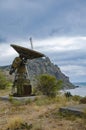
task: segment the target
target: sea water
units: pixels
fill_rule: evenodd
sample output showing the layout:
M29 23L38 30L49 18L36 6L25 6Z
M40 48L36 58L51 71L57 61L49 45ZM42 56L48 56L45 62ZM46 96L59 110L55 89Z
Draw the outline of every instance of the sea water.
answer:
M78 83L72 83L76 86L79 86L74 89L71 89L65 90L67 93L67 91L71 93L73 95L78 95L84 97L86 96L86 82L80 83L82 82Z

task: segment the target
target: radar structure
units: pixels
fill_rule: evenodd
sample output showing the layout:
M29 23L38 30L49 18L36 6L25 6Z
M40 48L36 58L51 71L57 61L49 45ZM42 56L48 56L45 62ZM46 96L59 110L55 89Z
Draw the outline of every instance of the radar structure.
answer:
M12 86L11 95L14 96L20 96L18 97L26 96L30 96L32 93L32 87L30 81L28 71L27 64L28 58L29 60L29 61L36 58L44 57L45 55L37 51L30 49L17 45L11 44L11 47L20 55L13 60L13 61L9 72L11 76L14 72L15 74L14 81Z

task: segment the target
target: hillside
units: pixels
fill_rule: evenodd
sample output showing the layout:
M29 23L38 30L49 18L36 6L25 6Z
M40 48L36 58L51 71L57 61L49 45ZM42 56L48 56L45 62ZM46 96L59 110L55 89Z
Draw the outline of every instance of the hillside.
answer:
M35 84L36 80L36 78L34 78L41 74L49 74L54 76L58 79L56 80L62 80L63 82L63 88L74 88L75 86L69 81L69 77L68 77L63 74L58 66L53 64L48 57L44 58L41 58L28 61L28 65L27 66L29 74L29 77L33 85ZM4 67L0 67L2 69L3 69L4 72L7 77L7 78L12 79L13 79L13 77L9 75L9 70L10 66L2 66Z

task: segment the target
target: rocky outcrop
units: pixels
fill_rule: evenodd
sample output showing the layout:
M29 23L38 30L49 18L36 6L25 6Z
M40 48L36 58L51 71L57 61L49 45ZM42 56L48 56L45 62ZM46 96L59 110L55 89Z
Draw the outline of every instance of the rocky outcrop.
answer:
M36 81L36 77L41 74L49 74L54 76L58 79L56 80L62 80L63 82L63 88L75 88L75 86L69 81L69 77L68 77L63 74L58 66L53 64L48 57L44 57L46 58L41 58L32 60L28 60L27 68L28 70L29 77L31 81L32 84L34 85ZM12 75L11 78L8 72L10 67L11 66L3 66L5 67L1 67L1 68L6 71L4 71L7 77L9 77L9 79L12 79Z
M49 74L54 76L58 79L56 80L62 80L63 82L63 88L75 88L75 87L71 82L70 84L69 78L70 77L68 77L63 74L58 66L53 64L48 57L44 58L35 59L29 62L28 60L28 68L30 79L32 82L35 82L35 77L36 77L41 74Z

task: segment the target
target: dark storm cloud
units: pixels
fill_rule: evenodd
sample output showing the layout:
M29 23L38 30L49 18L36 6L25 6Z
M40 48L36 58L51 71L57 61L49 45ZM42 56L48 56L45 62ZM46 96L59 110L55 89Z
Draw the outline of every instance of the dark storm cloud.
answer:
M21 39L21 40L26 39L32 35L34 37L38 37L40 38L50 36L48 35L53 36L72 35L72 36L77 35L84 35L86 32L85 28L86 26L86 19L85 15L86 9L86 1L84 0L83 1L79 0L58 0L60 1L54 0L31 0L1 0L0 3L0 33L4 36L2 37L7 37L10 41L10 39L14 40Z
M0 44L0 57L1 55L0 61L0 65L10 64L12 60L16 55L14 51L10 48L10 44L13 43L20 45L25 45L27 47L30 36L37 40L37 43L34 39L34 48L39 51L43 52L47 56L49 56L52 61L56 64L57 64L61 67L62 71L66 73L72 77L72 76L74 72L75 78L76 79L80 78L80 76L83 75L81 78L86 77L86 74L84 73L86 70L85 66L86 66L86 36L86 1L84 0L0 0L0 43L4 43L5 44ZM5 50L5 54L4 52L3 50Z

